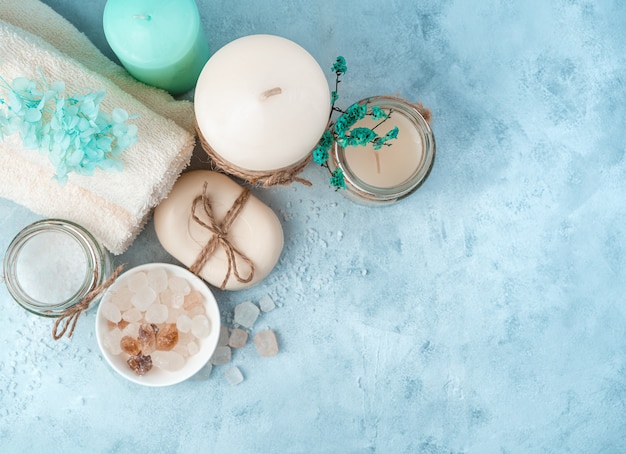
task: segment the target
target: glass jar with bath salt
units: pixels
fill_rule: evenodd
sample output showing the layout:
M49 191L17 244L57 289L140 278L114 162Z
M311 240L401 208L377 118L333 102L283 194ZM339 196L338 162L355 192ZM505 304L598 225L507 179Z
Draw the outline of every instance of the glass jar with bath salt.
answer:
M46 219L34 223L21 230L11 242L5 254L3 265L3 275L5 284L13 299L28 311L43 316L56 317L82 300L90 292L107 280L112 272L112 262L108 251L84 228L72 222L58 219Z
M371 144L364 146L349 146L344 148L335 142L330 152L329 163L332 171L339 167L343 171L346 188L344 192L346 196L354 201L368 205L381 205L390 204L402 199L411 194L422 185L428 176L434 163L435 153L435 140L431 128L416 106L398 98L385 96L362 99L358 104L366 104L370 106L377 106L390 116L381 124L381 120L376 120L368 116L358 121L353 127L375 128L379 135L383 135L394 128L398 128L397 139L388 140L387 144L376 151Z

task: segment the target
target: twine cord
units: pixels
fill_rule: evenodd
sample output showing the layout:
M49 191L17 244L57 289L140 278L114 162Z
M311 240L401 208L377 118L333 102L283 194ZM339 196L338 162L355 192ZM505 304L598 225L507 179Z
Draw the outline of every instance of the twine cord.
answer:
M223 291L232 274L240 283L248 283L254 278L254 265L251 259L233 245L228 238L228 231L250 196L250 190L245 187L226 214L221 223L216 221L207 191L208 183L205 181L201 194L195 197L192 203L191 217L196 223L205 228L213 234L211 238L201 250L196 260L188 269L193 273L198 275L208 260L214 253L219 245L223 247L227 257L227 269L226 274L220 287ZM243 277L240 273L237 264L237 256L250 267L250 271L247 277ZM199 205L200 205L208 219L208 223L199 218L196 211Z
M306 186L312 186L311 182L298 176L313 159L310 153L300 161L290 166L273 171L256 171L258 172L246 171L233 165L217 154L206 140L196 122L195 126L199 141L201 146L216 166L225 172L229 174L242 179L253 185L259 185L263 187L268 187L278 185L288 185L294 182L297 182Z
M69 339L72 335L79 317L82 312L88 309L92 302L99 296L109 287L111 286L124 267L124 265L119 265L105 282L89 291L80 302L67 309L58 316L52 328L52 336L56 342L66 334ZM59 327L63 322L63 325L59 332ZM98 280L96 275L96 281Z

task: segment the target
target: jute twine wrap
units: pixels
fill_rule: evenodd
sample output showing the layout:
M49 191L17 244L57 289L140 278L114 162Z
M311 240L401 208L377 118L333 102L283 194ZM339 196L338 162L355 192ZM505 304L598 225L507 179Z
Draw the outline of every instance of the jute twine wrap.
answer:
M54 340L58 340L66 334L69 339L72 335L79 317L82 312L88 309L92 302L99 296L109 287L113 284L117 277L121 272L124 266L125 265L119 265L114 271L108 279L102 284L94 288L78 303L67 309L57 317L53 326L52 333ZM96 274L95 282L97 282L100 277ZM59 332L59 326L63 323L61 330Z
M213 235L201 251L196 260L188 269L193 273L198 275L207 261L214 254L219 244L225 250L228 262L227 272L220 287L223 291L232 273L240 283L248 283L254 278L254 265L251 259L233 245L228 238L228 233L231 226L250 196L250 190L245 188L235 201L220 223L215 218L207 190L208 182L205 182L201 194L195 197L192 203L191 217L196 223L210 231ZM237 256L249 266L250 270L248 276L244 277L240 275L237 265ZM200 206L208 219L208 223L202 220L196 213L196 209Z
M313 159L310 153L300 161L290 166L271 171L250 171L242 169L227 161L223 158L209 145L196 122L195 126L201 146L215 165L226 173L239 178L253 185L258 185L263 187L267 187L279 185L288 185L294 182L300 183L306 186L312 186L311 182L298 176Z

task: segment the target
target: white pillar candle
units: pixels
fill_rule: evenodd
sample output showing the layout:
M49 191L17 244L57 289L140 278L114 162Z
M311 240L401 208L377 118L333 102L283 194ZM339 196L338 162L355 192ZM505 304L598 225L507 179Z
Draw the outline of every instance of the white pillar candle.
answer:
M224 174L205 170L197 170L185 173L178 179L168 197L155 209L154 224L158 239L167 252L188 267L195 263L204 246L213 238L213 233L193 220L191 211L194 199L202 194L204 183L207 182L207 192L215 220L220 223L244 189ZM226 237L229 242L251 260L254 266L253 279L248 283L240 282L232 274L225 285L225 290L236 290L250 287L260 282L271 272L277 262L283 247L283 232L281 224L274 212L256 197L251 194L228 230ZM227 274L228 260L223 246L219 244L214 254L210 256L198 274L212 285L219 287ZM234 255L241 276L247 276L251 269L239 255ZM206 218L197 209L196 214L206 223Z
M205 140L220 157L243 170L254 171L271 171L288 167L305 159L318 142L326 127L330 111L330 96L328 83L322 69L307 51L292 41L274 35L252 35L235 40L217 51L206 64L198 80L194 100L197 124Z

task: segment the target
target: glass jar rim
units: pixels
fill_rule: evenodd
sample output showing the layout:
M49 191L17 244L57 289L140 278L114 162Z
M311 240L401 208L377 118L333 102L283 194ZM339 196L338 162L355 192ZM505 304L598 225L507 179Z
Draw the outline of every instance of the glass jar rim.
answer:
M7 289L15 301L28 311L42 316L57 317L69 308L80 302L89 292L98 286L103 277L103 257L105 252L93 235L81 226L73 222L62 219L45 219L35 222L22 229L13 239L7 249L3 262L3 277ZM25 245L33 238L38 235L52 232L60 232L69 236L76 242L85 257L85 276L81 285L73 295L63 301L47 304L34 298L26 292L20 283L17 273L17 266L19 255Z
M335 141L332 152L335 163L343 172L346 185L346 191L352 192L359 198L375 202L392 203L410 195L422 185L428 177L434 165L436 146L434 135L429 124L419 111L416 106L400 98L389 96L375 96L362 99L356 103L360 105L367 104L376 105L382 109L392 109L400 112L412 122L423 141L424 155L422 161L410 177L400 184L386 188L374 186L365 182L356 175L347 164L345 149Z

